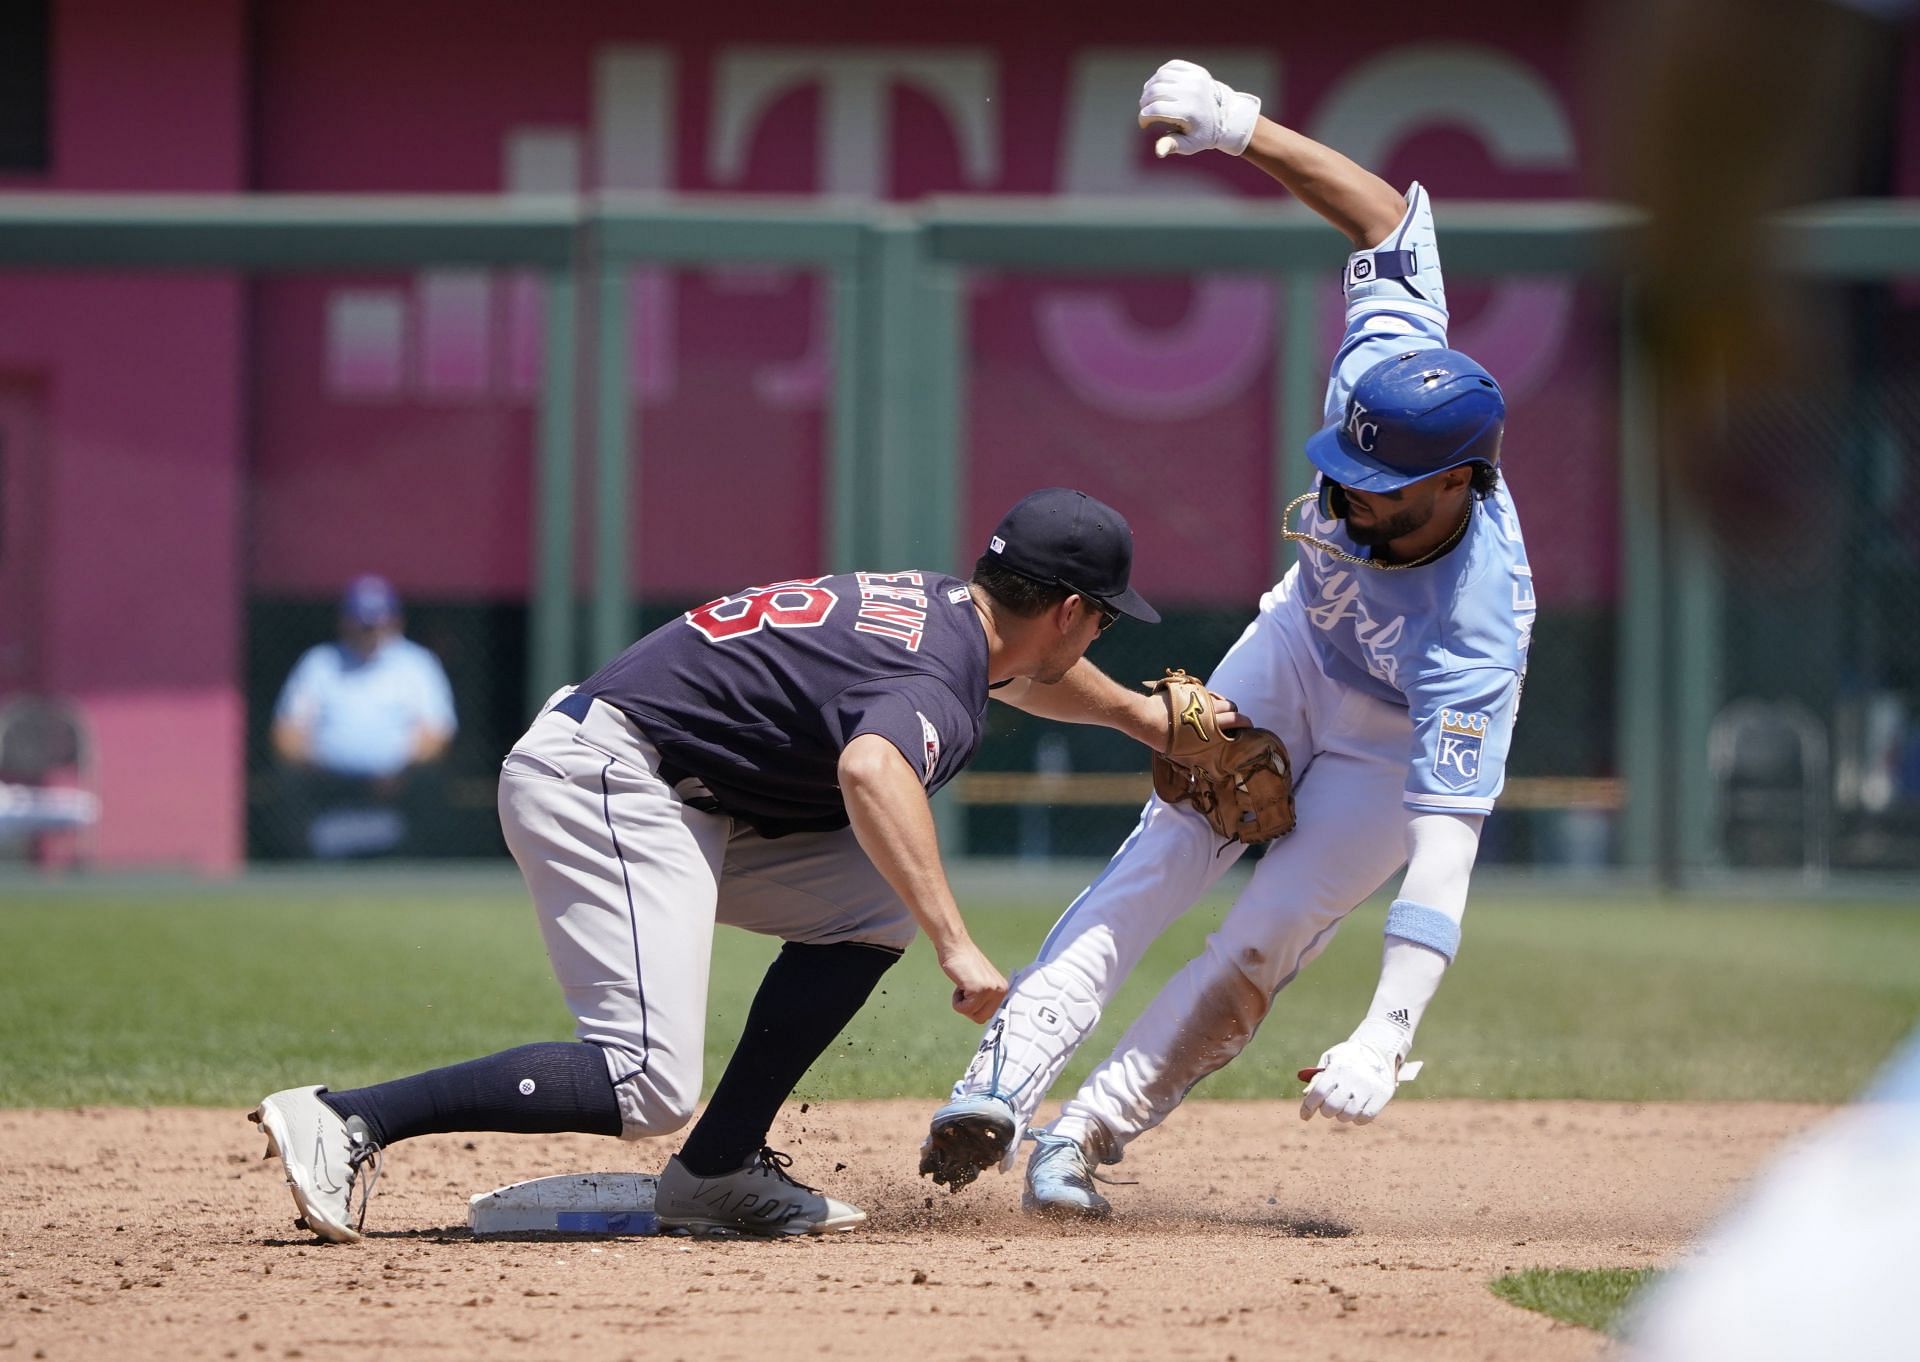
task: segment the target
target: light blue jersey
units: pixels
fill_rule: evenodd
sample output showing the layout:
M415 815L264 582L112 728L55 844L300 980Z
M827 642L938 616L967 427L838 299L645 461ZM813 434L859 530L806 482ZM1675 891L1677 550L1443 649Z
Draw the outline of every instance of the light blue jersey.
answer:
M275 721L291 719L310 734L312 760L323 769L350 776L380 777L395 774L409 765L417 733L423 727L452 734L456 725L451 689L442 666L431 651L403 637L388 638L370 657L360 658L332 642L309 648L291 672L276 705Z
M1414 734L1404 804L1417 811L1489 813L1501 789L1535 613L1533 582L1515 508L1503 482L1490 499L1473 501L1466 535L1456 547L1432 564L1393 572L1347 563L1307 544L1300 547L1302 597L1322 670L1335 680L1410 710ZM1409 351L1446 347L1448 316L1430 205L1424 188L1414 184L1400 229L1376 250L1356 253L1347 264L1347 326L1326 391L1325 422L1342 420L1353 385L1373 365ZM1359 558L1369 554L1346 535L1343 521L1325 518L1311 501L1302 508L1299 529ZM1396 263L1411 270L1404 278L1381 278L1373 258L1388 252L1402 252Z

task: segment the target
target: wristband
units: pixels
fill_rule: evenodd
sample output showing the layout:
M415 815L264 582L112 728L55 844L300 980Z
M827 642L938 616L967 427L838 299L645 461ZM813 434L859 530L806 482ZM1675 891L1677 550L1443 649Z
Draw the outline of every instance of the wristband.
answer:
M1385 933L1429 948L1442 955L1451 964L1457 954L1461 939L1461 927L1452 917L1438 909L1404 899L1397 899L1391 904L1386 917Z

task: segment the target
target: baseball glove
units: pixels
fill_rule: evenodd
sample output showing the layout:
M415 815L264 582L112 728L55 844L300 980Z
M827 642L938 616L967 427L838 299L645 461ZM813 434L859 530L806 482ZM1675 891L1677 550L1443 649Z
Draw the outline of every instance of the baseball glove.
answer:
M1295 819L1289 755L1282 741L1268 729L1248 728L1222 733L1214 722L1212 698L1200 681L1182 669L1169 669L1164 677L1142 684L1165 699L1168 710L1169 736L1166 755L1156 755L1152 764L1154 791L1168 803L1190 802L1222 838L1231 842L1262 843L1292 831Z

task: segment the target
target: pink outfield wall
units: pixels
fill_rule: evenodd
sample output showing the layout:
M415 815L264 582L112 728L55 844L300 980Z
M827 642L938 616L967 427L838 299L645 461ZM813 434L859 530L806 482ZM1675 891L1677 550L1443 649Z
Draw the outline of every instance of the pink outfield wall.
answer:
M97 841L98 860L111 865L174 865L221 873L239 865L242 849L244 715L238 687L241 596L239 519L243 446L242 289L236 280L217 277L35 277L0 273L0 374L37 394L42 467L34 685L78 702L94 733L104 814ZM246 184L246 7L242 0L198 0L190 6L156 5L140 0L61 0L52 7L54 170L45 177L0 176L0 189L234 191Z
M954 193L1279 197L1278 187L1222 158L1155 164L1131 120L1134 97L1165 36L1165 17L1140 0L1104 7L1096 39L1069 7L1029 8L1015 31L996 13L929 6L755 7L753 22L583 0L560 22L501 7L478 22L455 0L295 2L262 7L256 40L258 188L275 190L521 192L543 188L836 194L898 201ZM518 595L525 581L530 345L538 342L538 306L500 276L441 271L408 278L280 279L259 286L252 348L258 359L249 582L258 590L305 594L330 590L366 558L418 595ZM969 281L971 357L962 542L977 542L1010 499L1041 481L1074 483L1127 509L1139 538L1143 589L1174 604L1200 604L1203 591L1250 601L1269 583L1274 291L1264 279L1045 279L980 273ZM635 368L642 459L631 497L636 587L688 596L809 570L819 559L830 301L814 281L788 271L688 270L646 276L636 285ZM1266 96L1276 116L1354 147L1402 182L1419 175L1439 197L1543 198L1588 193L1580 20L1515 2L1479 26L1499 39L1464 42L1444 17L1410 13L1387 40L1323 12L1290 19L1284 40L1218 28L1187 33L1187 53ZM1555 604L1606 601L1614 587L1610 299L1563 281L1461 282L1454 289L1462 344L1484 352L1516 401L1518 428L1555 432L1513 476L1517 496L1569 495L1598 512L1543 549L1542 592ZM1168 451L1199 449L1241 496L1164 476ZM752 524L752 535L715 535L710 518L665 509L713 504L723 488L729 524ZM1337 288L1327 289L1325 317L1337 336ZM430 71L404 56L439 45Z
M373 0L53 0L53 173L0 178L6 189L504 193L617 189L834 194L905 201L933 193L1273 196L1275 188L1220 159L1156 165L1129 119L1133 91L1166 45L1165 9L1136 0L1101 7L1027 6L1014 32L1001 9L878 4L755 6L750 25L718 9ZM248 596L326 596L357 570L387 571L407 593L440 599L517 599L526 592L532 416L540 364L541 294L530 281L476 271L243 281L209 276L65 277L0 274L0 421L26 400L44 463L32 683L80 699L99 738L105 863L237 867L245 808L241 630ZM1157 600L1197 605L1203 584L1246 602L1268 581L1274 294L1261 280L1036 279L983 274L971 280L964 539L977 540L1005 502L1039 482L1074 482L1129 509L1140 537L1142 586ZM641 470L633 492L636 588L685 595L808 571L819 562L829 297L815 280L773 270L691 270L636 278L633 348ZM1333 11L1302 11L1263 35L1226 22L1183 32L1183 53L1268 96L1268 111L1433 191L1442 216L1451 198L1561 198L1595 192L1592 35L1604 10L1492 0L1462 41L1456 14L1407 11L1384 31ZM1535 547L1540 596L1555 607L1605 606L1617 586L1612 301L1606 290L1547 280L1455 281L1455 342L1486 359L1512 395L1509 476L1521 505L1579 506ZM1920 183L1920 103L1908 101L1899 175L1907 193ZM1167 476L1168 457L1205 449L1215 481Z

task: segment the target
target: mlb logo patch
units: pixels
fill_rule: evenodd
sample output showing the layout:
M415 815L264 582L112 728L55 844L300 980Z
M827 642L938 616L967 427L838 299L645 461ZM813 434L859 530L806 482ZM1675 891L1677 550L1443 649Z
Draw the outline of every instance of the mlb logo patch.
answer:
M1444 709L1440 711L1441 725L1433 758L1433 773L1438 781L1455 790L1466 790L1478 780L1489 717L1482 713L1471 713Z

